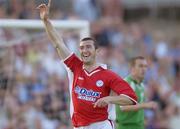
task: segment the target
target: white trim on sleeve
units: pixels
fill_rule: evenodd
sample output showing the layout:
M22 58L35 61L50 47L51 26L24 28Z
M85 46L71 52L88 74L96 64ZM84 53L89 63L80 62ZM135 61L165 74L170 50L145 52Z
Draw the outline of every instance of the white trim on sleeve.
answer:
M136 105L138 102L129 96L124 94L119 94L128 98L134 102L135 102Z
M61 61L63 62L63 63L73 55L75 53L72 52L71 54Z

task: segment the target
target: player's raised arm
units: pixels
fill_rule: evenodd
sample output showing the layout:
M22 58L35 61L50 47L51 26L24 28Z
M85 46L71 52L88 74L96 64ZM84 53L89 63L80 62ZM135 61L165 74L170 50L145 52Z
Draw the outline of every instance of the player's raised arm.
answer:
M59 35L58 34L54 27L52 25L49 19L49 12L51 1L52 0L49 0L48 5L44 4L42 4L37 7L38 10L39 8L40 13L40 17L43 22L45 26L46 31L49 37L53 44L53 45L56 49L61 59L64 59L69 56L71 52L69 50L65 45L61 36Z

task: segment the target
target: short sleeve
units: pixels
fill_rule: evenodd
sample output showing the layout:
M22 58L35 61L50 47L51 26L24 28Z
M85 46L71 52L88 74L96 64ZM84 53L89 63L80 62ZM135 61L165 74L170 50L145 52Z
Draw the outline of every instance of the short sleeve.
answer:
M83 64L81 60L80 60L73 52L70 56L65 59L63 60L65 61L63 61L66 66L73 72L76 71L74 70L80 67L82 67Z
M132 100L136 105L137 101L137 97L135 93L128 83L122 79L122 78L115 74L114 74L110 77L112 78L110 82L110 85L109 85L111 89L119 95L122 95L127 97Z

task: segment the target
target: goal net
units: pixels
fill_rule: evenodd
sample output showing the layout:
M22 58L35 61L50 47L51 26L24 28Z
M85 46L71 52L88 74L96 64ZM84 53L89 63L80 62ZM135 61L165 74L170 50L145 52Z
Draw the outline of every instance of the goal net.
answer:
M23 128L27 125L28 129L33 129L42 127L42 129L57 127L70 127L69 117L68 96L68 84L66 72L57 55L55 50L51 44L45 32L43 23L39 20L8 20L4 19L0 21L0 91L0 129L11 128L17 125ZM86 21L58 21L52 20L52 24L63 37L64 41L71 51L77 53L78 45L79 40L84 37L89 36L90 32L89 27L89 23Z

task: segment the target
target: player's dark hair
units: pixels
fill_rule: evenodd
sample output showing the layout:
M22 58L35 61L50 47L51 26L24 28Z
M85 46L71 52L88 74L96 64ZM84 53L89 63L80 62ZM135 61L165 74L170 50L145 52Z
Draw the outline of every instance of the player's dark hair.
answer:
M129 62L130 66L131 67L135 66L136 62L136 60L140 59L141 60L145 60L145 57L141 56L135 56L137 57L132 57Z
M94 38L90 37L86 37L80 40L80 42L81 42L90 40L94 42L95 49L98 49L98 45L99 46L97 42Z

